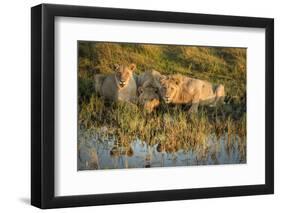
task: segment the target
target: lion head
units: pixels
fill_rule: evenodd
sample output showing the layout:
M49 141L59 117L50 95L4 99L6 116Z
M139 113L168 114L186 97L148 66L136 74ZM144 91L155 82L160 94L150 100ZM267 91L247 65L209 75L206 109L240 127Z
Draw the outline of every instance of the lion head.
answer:
M158 93L158 89L154 87L140 87L138 88L139 96L139 101L140 103L144 108L147 112L151 113L155 108L159 106L160 102L160 98Z
M136 65L135 64L131 64L128 66L115 64L114 66L115 70L115 79L118 87L121 88L126 87L124 86L128 85L129 81L132 77L132 74L135 69L136 69Z
M180 87L181 80L179 76L167 76L169 77L162 78L160 82L161 84L161 91L160 89L162 99L167 103L171 103L175 98L178 93L178 92L180 88L179 85Z

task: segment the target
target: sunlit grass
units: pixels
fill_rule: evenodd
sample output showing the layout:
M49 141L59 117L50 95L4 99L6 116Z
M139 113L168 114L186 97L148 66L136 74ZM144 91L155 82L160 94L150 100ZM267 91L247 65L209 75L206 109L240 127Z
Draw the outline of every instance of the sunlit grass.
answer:
M150 114L146 113L139 107L135 105L127 103L120 103L106 104L103 99L93 94L88 104L82 104L79 114L79 126L83 129L93 129L102 133L106 136L110 135L125 144L132 142L134 140L139 139L151 145L160 144L174 144L179 146L183 144L186 146L193 145L197 143L204 143L208 136L214 133L219 136L227 133L229 136L234 135L238 135L242 137L246 137L246 116L245 112L240 112L239 118L233 117L231 113L220 114L218 111L224 111L224 106L219 107L219 109L209 109L205 107L200 109L198 114L188 114L186 107L176 106L162 106L156 111Z

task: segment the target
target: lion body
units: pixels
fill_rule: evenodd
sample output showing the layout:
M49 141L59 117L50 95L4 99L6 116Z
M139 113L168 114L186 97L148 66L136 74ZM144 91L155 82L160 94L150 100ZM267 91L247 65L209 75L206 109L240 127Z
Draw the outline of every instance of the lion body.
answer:
M160 83L160 79L163 78L163 75L159 73L159 72L155 70L150 70L152 71L146 71L140 74L138 77L137 83L138 87L143 86L145 86L151 84L160 88L161 87Z
M95 92L99 95L101 95L101 88L105 79L107 76L103 74L96 74L94 77L94 86Z

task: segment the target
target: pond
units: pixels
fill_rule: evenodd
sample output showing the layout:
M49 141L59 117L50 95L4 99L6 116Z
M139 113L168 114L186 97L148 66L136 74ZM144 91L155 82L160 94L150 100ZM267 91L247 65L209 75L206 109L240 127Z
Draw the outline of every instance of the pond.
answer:
M237 135L229 135L226 133L218 137L214 134L208 136L204 143L196 144L192 146L185 147L175 147L169 146L163 147L163 145L159 144L150 145L143 141L136 139L126 146L118 144L113 137L101 138L96 134L91 134L85 137L85 134L81 134L78 139L78 170L116 169L131 168L169 167L182 166L209 165L232 164L237 164L246 163L246 138L241 138Z

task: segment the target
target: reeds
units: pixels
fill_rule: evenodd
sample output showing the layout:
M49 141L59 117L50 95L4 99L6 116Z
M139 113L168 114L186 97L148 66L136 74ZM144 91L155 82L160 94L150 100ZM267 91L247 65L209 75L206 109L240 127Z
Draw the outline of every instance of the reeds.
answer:
M189 115L186 109L179 106L172 107L162 106L156 111L150 114L144 113L142 109L135 105L127 103L115 103L108 105L105 103L103 99L95 95L90 98L90 103L81 105L78 123L81 129L92 129L100 133L104 136L108 136L115 137L117 141L123 144L128 144L134 140L138 139L147 143L150 145L161 144L164 146L186 147L193 146L199 143L203 144L209 135L214 134L218 136L225 134L230 135L237 135L242 138L246 136L246 113L241 113L241 118L233 118L230 113L227 117L220 116L217 112L208 111L204 109L199 110L198 114Z

